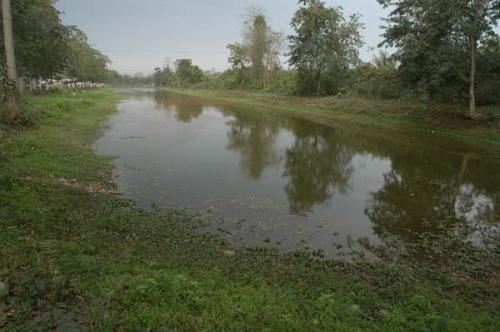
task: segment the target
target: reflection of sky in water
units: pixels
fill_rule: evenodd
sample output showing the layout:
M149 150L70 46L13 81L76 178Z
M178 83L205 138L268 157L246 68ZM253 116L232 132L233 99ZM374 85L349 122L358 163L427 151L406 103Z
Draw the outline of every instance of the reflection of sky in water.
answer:
M496 162L479 162L449 148L413 141L408 137L383 136L354 128L328 127L288 116L275 116L227 105L217 105L198 99L142 94L125 100L120 106L120 112L110 120L110 128L96 144L97 152L119 157L115 162L118 182L124 192L135 199L140 206L147 207L153 203L162 208L189 207L198 210L210 209L218 211L220 216L212 229L223 228L235 239L247 245L278 245L287 251L305 246L312 250L321 249L329 256L334 256L337 249L348 246L348 239L368 238L374 245L387 236L396 236L406 239L419 232L440 231L433 228L433 222L447 220L447 227L453 227L459 220L469 223L481 223L486 231L499 222L497 196L500 189L492 190L491 183L480 178L477 182L485 188L480 192L473 183L475 179L466 176L496 168ZM470 240L478 243L483 235L470 234ZM493 184L500 184L500 179L493 178Z
M498 220L498 216L495 216L495 202L490 198L480 193L475 192L473 186L469 184L460 185L460 188L455 206L455 210L458 218L468 226L471 227L471 231L467 235L466 241L470 242L476 245L486 245L491 246L491 243L485 243L485 236L493 237L492 235L498 235L500 230L499 223L495 223L495 219Z

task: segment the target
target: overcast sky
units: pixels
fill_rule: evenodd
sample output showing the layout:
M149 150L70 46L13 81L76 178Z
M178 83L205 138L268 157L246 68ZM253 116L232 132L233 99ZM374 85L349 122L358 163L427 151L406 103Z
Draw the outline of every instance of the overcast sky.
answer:
M94 46L110 57L112 63L111 67L123 73L151 73L156 66L162 66L167 58L174 60L178 58L192 58L194 63L207 70L213 69L222 70L228 68L226 44L241 40L242 16L247 8L253 5L261 6L269 18L272 29L287 34L291 33L289 25L290 20L298 6L296 0L111 0L59 0L57 6L63 13L62 19L65 24L77 26L85 32ZM361 53L363 60L370 60L373 54L367 48L374 47L381 41L380 34L381 18L387 14L375 0L326 0L327 4L343 7L346 14L360 13L365 27L363 34L366 46Z

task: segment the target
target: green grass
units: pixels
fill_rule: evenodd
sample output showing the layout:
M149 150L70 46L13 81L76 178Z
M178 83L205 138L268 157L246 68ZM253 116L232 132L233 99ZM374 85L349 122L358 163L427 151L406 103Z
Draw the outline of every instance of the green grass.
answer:
M479 107L478 111L482 118L476 122L466 118L467 110L461 106L446 104L426 103L418 99L410 100L389 100L359 97L342 96L338 97L303 97L285 96L260 92L253 92L237 90L202 90L176 89L166 88L167 91L199 97L215 99L258 107L263 107L274 110L298 115L313 121L327 124L339 121L344 124L353 124L391 131L406 131L410 130L425 132L433 131L434 134L455 139L467 145L474 146L486 146L498 150L500 146L500 106L491 106Z
M40 111L39 123L35 128L5 133L0 143L0 280L9 286L9 295L0 301L0 329L8 331L48 331L58 328L63 331L79 328L97 331L226 330L333 331L500 331L498 282L494 268L485 262L498 262L498 253L476 256L466 252L458 262L479 268L480 273L463 276L463 265L449 267L404 263L348 263L320 261L301 253L282 255L273 250L244 249L229 253L227 246L218 238L193 231L190 213L175 211L165 213L137 209L132 202L109 194L89 191L84 188L111 188L111 159L94 155L90 147L106 118L115 112L118 97L109 89L89 92L65 93L32 99L32 106Z

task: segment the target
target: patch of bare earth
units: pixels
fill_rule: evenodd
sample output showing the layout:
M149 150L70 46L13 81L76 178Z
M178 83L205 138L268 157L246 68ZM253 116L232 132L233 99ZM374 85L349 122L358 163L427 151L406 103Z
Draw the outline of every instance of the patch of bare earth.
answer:
M60 185L87 192L92 193L101 193L115 195L120 195L123 193L118 191L111 183L93 181L87 182L81 182L76 179L54 178L53 177L53 181Z

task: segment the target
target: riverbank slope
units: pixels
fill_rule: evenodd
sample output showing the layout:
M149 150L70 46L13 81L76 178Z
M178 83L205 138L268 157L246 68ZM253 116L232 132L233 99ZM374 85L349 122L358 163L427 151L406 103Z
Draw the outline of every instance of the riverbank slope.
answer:
M382 129L403 131L411 129L455 139L472 146L489 146L495 149L500 149L500 106L489 106L479 107L478 111L481 115L480 120L474 121L466 117L467 111L464 107L459 105L430 103L419 100L402 99L386 100L381 99L343 96L317 97L306 97L286 96L267 93L236 90L200 90L164 88L163 90L186 95L256 106L271 108L275 111L294 113L305 118L319 122L328 123L334 121L338 121Z
M0 142L0 280L0 330L66 330L75 329L132 331L169 329L190 330L258 330L419 331L496 331L500 329L497 271L498 252L462 250L448 265L408 261L367 263L348 263L323 261L300 253L284 255L268 250L234 250L215 237L193 231L193 213L174 211L164 213L137 209L132 202L116 195L111 179L112 158L96 156L90 147L109 116L115 113L119 98L111 89L58 94L31 98L31 104L39 113L37 124L31 128L4 133Z

